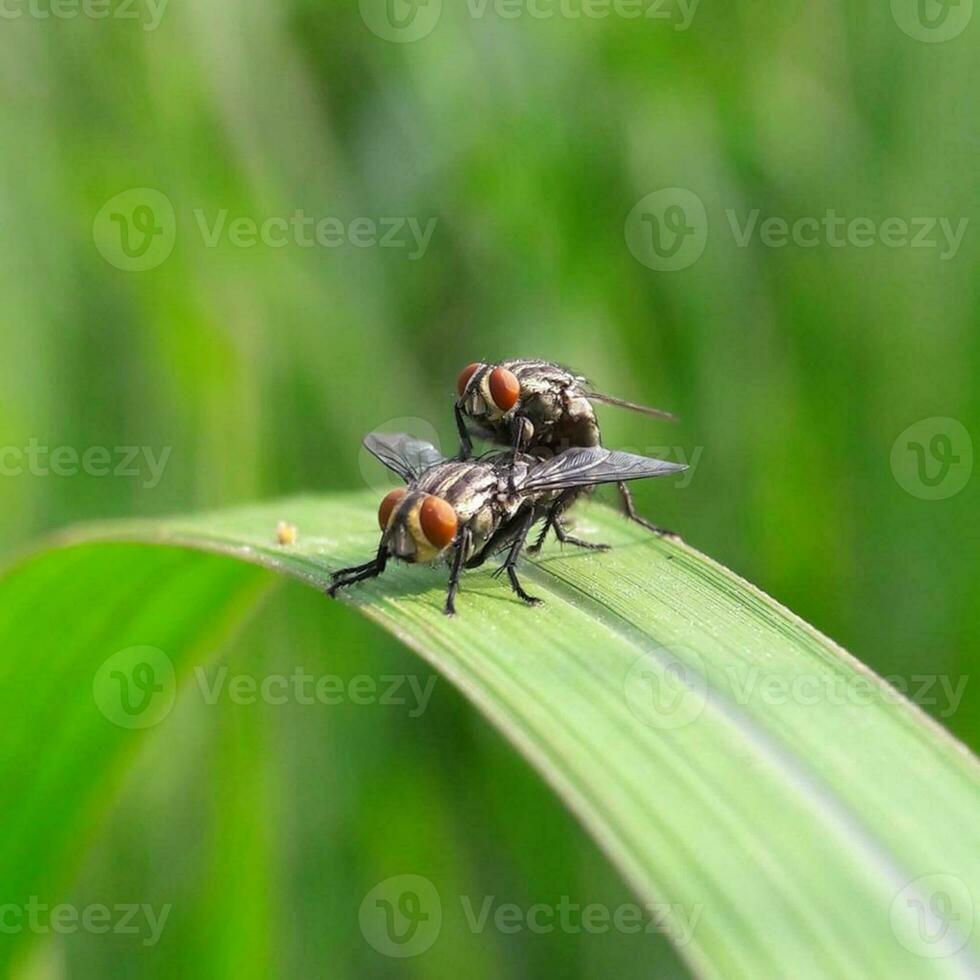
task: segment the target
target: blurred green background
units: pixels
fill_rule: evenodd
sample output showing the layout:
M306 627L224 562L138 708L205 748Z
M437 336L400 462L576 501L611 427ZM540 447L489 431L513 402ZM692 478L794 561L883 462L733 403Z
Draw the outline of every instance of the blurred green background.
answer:
M914 25L912 3L831 3L643 4L658 16L589 18L573 0L551 17L502 17L492 4L393 6L410 27L385 31L383 2L172 0L167 6L109 4L110 16L42 17L23 0L8 0L0 24L0 523L7 555L51 529L84 519L213 508L292 493L358 487L384 478L358 454L364 432L410 415L452 447L454 377L467 362L525 355L553 358L587 372L603 391L677 411L679 427L604 408L606 444L696 460L689 482L638 487L641 510L758 584L881 673L901 679L928 710L976 750L980 744L977 480L970 480L980 369L976 169L980 156L978 22L968 20L944 43ZM360 898L389 874L424 873L447 895L521 904L631 900L596 848L517 757L441 679L424 715L396 706L207 705L192 691L142 745L107 823L82 842L67 901L173 903L160 944L147 949L131 937L78 934L39 942L23 976L652 977L688 975L662 936L472 933L455 902L436 948L417 960L390 960L371 949L357 929ZM430 675L427 667L346 609L287 585L216 659L237 674ZM685 188L704 204L704 255L677 271L648 268L630 249L623 227L637 203L661 188ZM765 218L869 218L878 231L838 245L820 231L814 247L737 238L755 210ZM143 447L166 462L161 477L71 473L70 458L30 462L31 444L72 449ZM343 221L346 242L305 247L290 230L245 248L229 224L290 216ZM173 208L154 207L152 247L127 271L122 235L140 229L139 195L118 202L122 221L95 221L108 201L137 187L157 190ZM965 230L958 248L946 248L939 223L914 247L889 244L881 222L940 217ZM435 226L426 248L384 246L362 221L399 217ZM910 441L931 453L922 479ZM936 677L963 693L955 705Z

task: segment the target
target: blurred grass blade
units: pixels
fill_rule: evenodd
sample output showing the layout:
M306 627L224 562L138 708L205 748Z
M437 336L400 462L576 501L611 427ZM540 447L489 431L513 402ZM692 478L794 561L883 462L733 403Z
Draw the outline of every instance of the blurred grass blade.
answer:
M529 588L547 601L542 609L517 605L506 585L482 571L465 576L456 620L442 616L445 570L399 566L346 596L452 680L526 757L578 815L643 901L669 908L665 927L694 972L716 977L977 977L980 971L975 911L980 898L980 765L966 750L863 666L750 585L685 546L655 540L597 505L583 512L581 531L618 546L608 555L550 551L523 569ZM376 548L373 495L287 501L214 515L80 529L11 569L0 580L0 637L4 731L0 744L6 791L0 865L6 903L52 892L80 854L79 838L105 806L111 777L138 736L105 705L107 657L155 639L182 678L194 651L227 631L270 578L257 564L323 589L333 568L366 559ZM283 519L298 525L299 541L288 548L273 543L276 523Z

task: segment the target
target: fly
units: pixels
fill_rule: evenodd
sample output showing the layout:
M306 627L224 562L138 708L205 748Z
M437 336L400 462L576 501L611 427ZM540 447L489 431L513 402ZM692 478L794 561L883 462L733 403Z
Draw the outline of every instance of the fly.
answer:
M506 558L496 574L506 573L514 592L523 601L534 606L541 601L525 592L515 569L531 528L539 519L545 521L537 546L553 528L560 541L602 551L605 547L569 536L561 521L561 514L577 496L593 486L672 474L685 469L683 465L596 447L572 448L546 460L525 454L498 453L475 459L447 460L430 444L406 435L372 434L365 437L364 447L406 482L406 487L394 489L383 498L377 514L382 536L376 556L363 564L336 571L328 593L334 598L339 590L382 574L391 557L415 564L445 559L451 566L445 612L452 616L462 570L481 566L490 556L506 549Z
M514 460L522 451L534 455L558 453L573 447L600 447L601 436L593 402L615 405L643 414L674 421L676 417L665 411L640 405L594 391L586 378L548 361L516 359L493 364L475 363L468 365L459 376L457 383L458 399L455 405L455 417L460 439L460 459L466 460L473 454L471 433L495 443L509 446ZM617 481L627 517L659 535L674 534L638 515L626 481Z

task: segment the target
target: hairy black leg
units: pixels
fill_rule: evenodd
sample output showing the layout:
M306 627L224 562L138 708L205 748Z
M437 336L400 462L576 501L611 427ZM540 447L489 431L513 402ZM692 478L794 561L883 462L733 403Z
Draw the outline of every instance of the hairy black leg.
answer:
M388 554L386 546L383 542L375 558L361 565L339 570L332 574L333 584L325 591L330 597L335 598L337 593L340 589L348 587L358 582L381 575L384 571L388 560Z
M451 566L447 597L444 612L450 616L455 614L455 597L458 591L460 578L465 556L471 540L471 532L468 527L464 527L457 540Z
M515 567L535 516L533 509L529 509L525 518L517 533L504 564L493 574L498 575L502 572L506 572L513 590L521 600L531 605L540 605L542 600L527 593L522 587L517 575Z
M561 514L571 502L574 497L574 491L566 491L559 495L549 508L543 528L534 544L529 547L529 553L534 554L538 553L541 549L551 528L555 527L557 532Z
M463 417L460 404L458 401L454 407L455 420L460 440L460 451L457 457L461 460L468 460L472 455L472 442Z
M558 539L562 544L568 543L585 549L599 551L606 551L610 550L610 546L603 543L595 543L584 540L571 535L567 531L560 518L557 518L554 523L555 532Z
M602 543L593 543L569 534L561 516L569 501L564 501L560 497L550 510L544 527L534 544L528 548L529 553L536 554L540 551L549 530L553 528L560 543L569 544L589 550L602 551L610 550L610 546Z
M662 537L672 537L679 538L680 536L677 532L661 527L640 516L636 510L630 489L624 481L618 484L626 515L629 519Z
M542 530L539 534L536 540L528 549L529 554L536 554L540 552L548 533L552 525L552 519L549 513Z
M367 562L360 565L353 566L335 571L331 574L331 578L335 580L352 575L367 569L374 567L377 562L377 556Z

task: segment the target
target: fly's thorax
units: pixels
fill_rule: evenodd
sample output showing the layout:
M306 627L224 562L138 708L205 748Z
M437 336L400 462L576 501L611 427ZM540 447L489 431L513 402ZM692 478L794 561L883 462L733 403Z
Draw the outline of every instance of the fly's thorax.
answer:
M540 458L521 452L514 457L511 452L498 452L486 458L492 465L494 482L493 491L495 499L502 500L504 496L519 494L520 490L527 478L530 468L540 462Z
M414 489L423 493L446 497L449 490L462 478L466 477L472 470L476 461L447 460L428 469L422 475L414 484Z
M514 359L500 362L500 366L512 372L521 382L522 387L530 391L540 390L545 387L550 388L561 389L575 384L584 385L586 380L560 365L547 361L531 359Z
M465 461L449 461L427 472L415 485L420 491L431 494L447 501L457 513L461 524L466 523L488 500L496 484L495 468L491 462L479 458Z
M550 434L561 417L563 403L560 389L550 388L541 391L531 392L524 398L521 410L524 420L525 430L523 436L523 446L533 446L548 443Z
M587 396L587 383L585 379L557 365L539 361L508 362L520 380L522 393L520 412L527 419L529 431L525 432L524 445L531 448L547 447L556 452L573 447L586 447L599 445L599 431L594 409Z
M503 511L497 499L497 493L502 471L499 462L504 454L465 461L451 461L425 474L418 484L419 489L438 496L451 504L457 514L460 527L466 527L470 533L470 545L464 558L468 558L480 550L493 535L499 525Z

